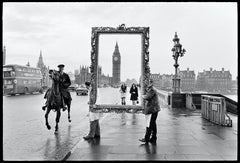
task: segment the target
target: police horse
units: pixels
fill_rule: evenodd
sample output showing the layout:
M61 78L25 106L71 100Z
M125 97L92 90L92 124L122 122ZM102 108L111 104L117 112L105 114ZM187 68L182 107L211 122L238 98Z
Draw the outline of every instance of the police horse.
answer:
M47 101L48 103L47 105L47 109L45 115L46 125L48 130L52 129L48 122L48 116L51 110L55 111L56 113L56 120L55 118L56 124L55 129L55 133L58 133L58 124L60 119L61 113L61 108L64 108L65 105L64 102L62 95L61 96L59 85L60 87L60 73L54 70L52 74L52 86L48 91L46 94ZM65 101L67 102L66 104L68 108L68 118L69 122L71 122L70 117L70 111L71 101Z

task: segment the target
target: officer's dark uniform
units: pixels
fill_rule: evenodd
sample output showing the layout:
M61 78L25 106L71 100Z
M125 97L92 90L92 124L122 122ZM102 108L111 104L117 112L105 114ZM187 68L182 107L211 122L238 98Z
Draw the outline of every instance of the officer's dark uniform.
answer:
M70 81L69 75L63 72L64 73L60 75L60 83L59 88L63 98L65 105L68 104L70 104L72 99L69 91L68 88L71 84L71 79ZM58 65L58 67L65 67L63 66L65 65L62 64Z

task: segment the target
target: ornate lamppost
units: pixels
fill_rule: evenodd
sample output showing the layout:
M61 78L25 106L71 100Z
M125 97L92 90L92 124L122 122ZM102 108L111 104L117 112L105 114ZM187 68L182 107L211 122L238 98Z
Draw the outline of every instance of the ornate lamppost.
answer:
M174 47L172 49L173 54L172 56L175 61L174 68L175 66L175 74L173 80L173 93L180 93L180 77L178 75L177 70L179 65L178 63L178 59L179 57L183 57L185 52L187 51L181 47L183 46L179 43L180 40L177 35L177 32L175 32L175 35L173 39L174 45Z

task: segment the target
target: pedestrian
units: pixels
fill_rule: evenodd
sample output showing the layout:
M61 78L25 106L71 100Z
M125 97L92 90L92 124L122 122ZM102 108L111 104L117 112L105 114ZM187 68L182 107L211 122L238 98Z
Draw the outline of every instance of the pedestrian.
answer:
M121 101L122 105L126 105L126 100L125 102L126 97L127 87L125 83L123 82L120 88L121 97Z
M130 93L131 95L130 100L132 101L132 105L136 105L136 103L138 100L138 89L135 83L133 83L130 89Z
M72 100L71 95L68 89L68 88L71 84L71 81L69 75L67 74L63 71L65 66L63 64L59 64L61 65L58 65L59 71L58 71L60 74L60 82L59 89L61 93L63 100L63 111L64 111L68 108L66 107L70 107L71 101ZM69 105L66 105L67 104Z
M100 113L96 112L89 111L88 115L90 123L90 128L89 132L87 136L83 137L86 141L87 140L95 138L100 138L100 128L99 121ZM88 90L89 100L90 98L90 94L91 88L92 90L91 83L89 82L85 82L85 85ZM90 104L90 102L87 103Z
M144 110L145 117L146 121L146 131L145 136L143 139L139 139L139 141L147 143L149 142L156 143L157 137L157 128L156 121L158 114L158 113L160 110L159 102L158 97L156 90L153 86L153 80L150 79L149 86L148 84L146 95L142 95L143 100L145 100L146 104ZM151 135L151 139L150 137Z

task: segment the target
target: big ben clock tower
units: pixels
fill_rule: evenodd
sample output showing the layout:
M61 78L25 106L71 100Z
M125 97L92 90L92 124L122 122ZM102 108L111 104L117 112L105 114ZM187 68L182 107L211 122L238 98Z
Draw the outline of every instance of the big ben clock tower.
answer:
M115 48L112 58L112 64L113 62L112 71L112 84L115 85L119 85L121 80L120 79L121 58L119 50L118 43L116 42Z

